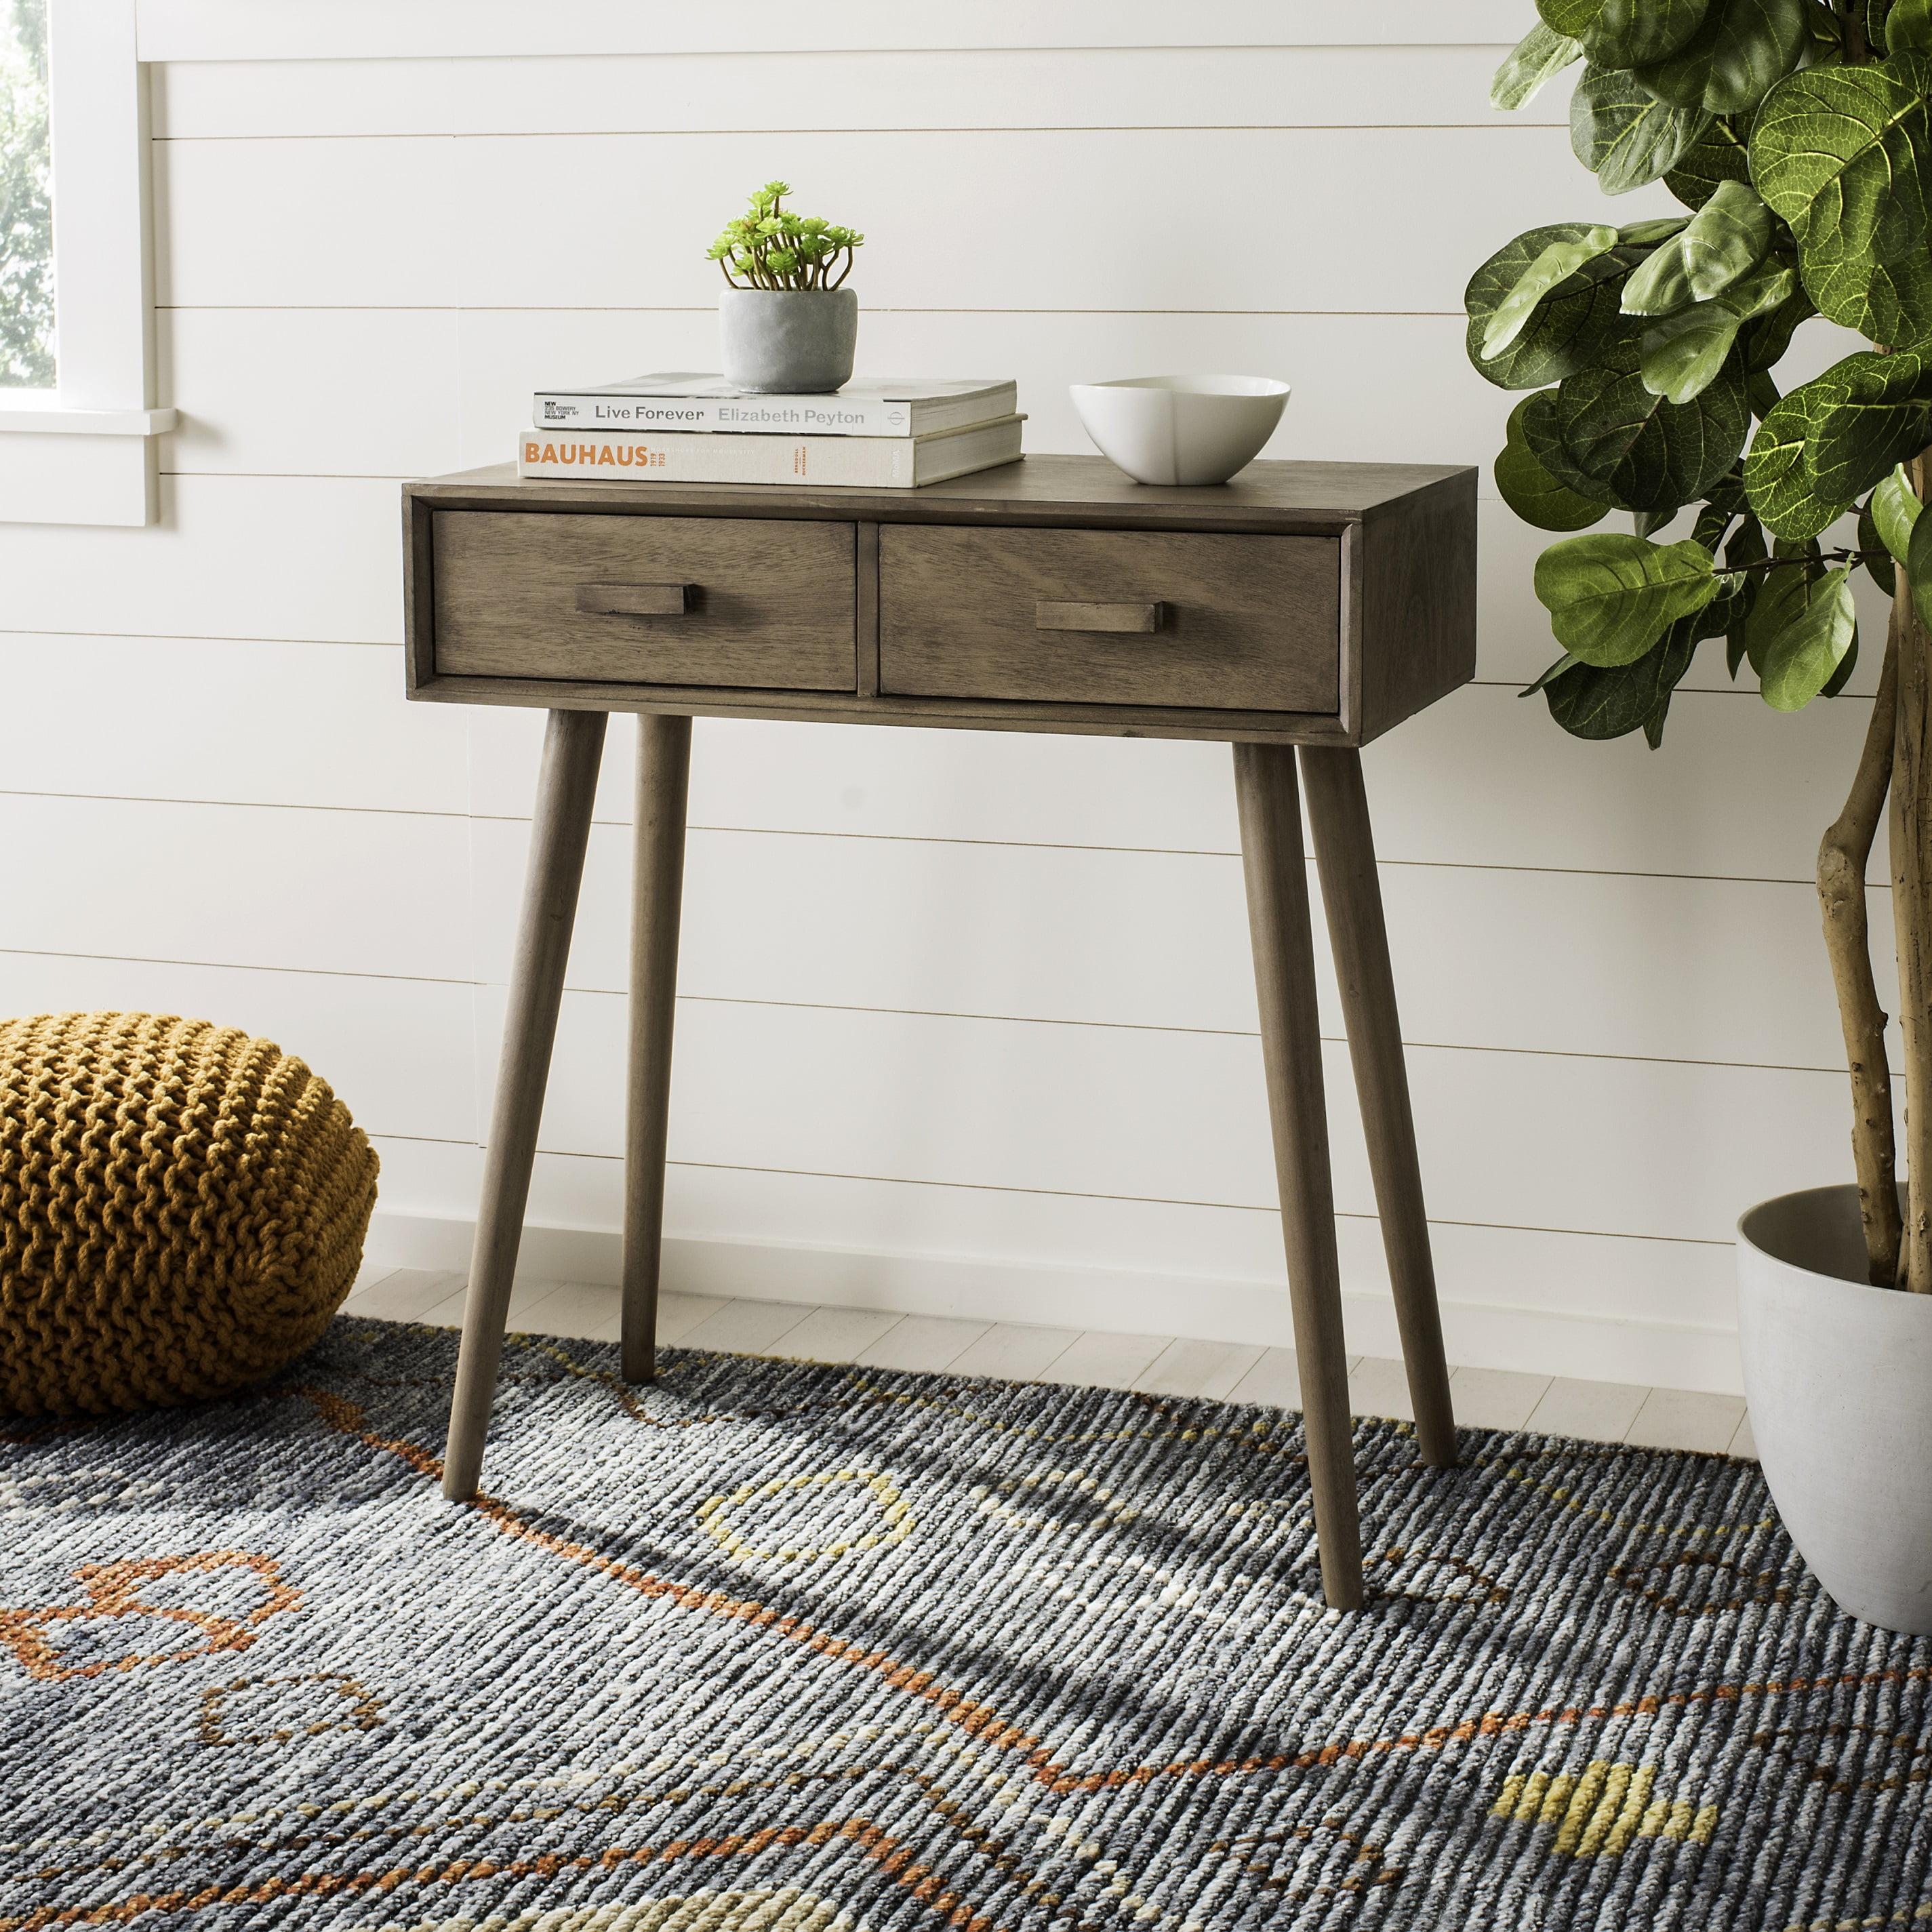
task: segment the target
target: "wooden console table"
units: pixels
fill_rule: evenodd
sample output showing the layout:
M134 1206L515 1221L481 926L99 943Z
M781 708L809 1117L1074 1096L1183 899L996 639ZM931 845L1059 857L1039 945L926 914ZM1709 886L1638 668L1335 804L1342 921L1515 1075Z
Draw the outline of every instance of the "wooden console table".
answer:
M1470 678L1475 656L1475 473L1434 466L1258 463L1221 488L1142 488L1099 458L1042 456L914 491L517 481L506 465L405 487L406 656L411 698L543 707L549 715L445 1465L446 1496L476 1491L609 712L638 714L621 1360L627 1380L652 1378L692 716L695 715L1230 741L1322 1580L1331 1604L1361 1602L1360 1539L1297 760L1298 751L1423 1456L1435 1466L1455 1461L1455 1436L1385 929L1358 748Z

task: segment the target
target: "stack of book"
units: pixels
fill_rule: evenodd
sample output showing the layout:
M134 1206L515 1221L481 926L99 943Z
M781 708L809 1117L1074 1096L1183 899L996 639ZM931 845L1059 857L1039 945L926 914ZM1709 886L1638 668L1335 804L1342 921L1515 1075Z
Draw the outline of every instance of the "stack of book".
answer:
M538 392L534 398L533 428L520 436L517 464L519 477L560 479L588 473L602 481L801 483L875 488L914 488L1013 461L1022 454L1016 383L1011 380L858 379L834 394L788 396L747 393L712 375L669 371L592 388Z

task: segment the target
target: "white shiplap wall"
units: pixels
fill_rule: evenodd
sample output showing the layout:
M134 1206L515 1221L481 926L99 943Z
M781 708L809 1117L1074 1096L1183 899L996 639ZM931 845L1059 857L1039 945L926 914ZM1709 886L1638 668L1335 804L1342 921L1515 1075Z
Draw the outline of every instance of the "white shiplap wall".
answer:
M806 204L863 226L862 365L1019 375L1034 450L1084 448L1064 399L1069 380L1177 367L1268 370L1297 386L1274 454L1487 462L1509 404L1463 362L1459 292L1474 262L1517 230L1592 207L1552 99L1511 120L1484 105L1500 9L1484 0L1389 8L1384 23L1457 44L1082 46L1076 27L1147 14L1066 6L1060 46L769 52L748 28L735 51L545 56L531 14L476 10L514 51L494 57L314 58L316 14L142 0L154 80L161 399L183 412L163 460L165 524L146 532L0 526L0 809L10 866L0 1007L132 1004L199 1012L268 1032L328 1072L382 1147L386 1250L459 1264L471 1214L540 724L532 716L404 706L400 689L397 479L503 457L533 385L712 360L713 284L702 248L750 184L782 172ZM698 728L668 1222L680 1284L1271 1341L1288 1334L1226 751L1216 747L702 722ZM1780 720L1706 663L1675 710L1666 751L1573 745L1514 691L1552 652L1528 580L1538 538L1485 501L1480 681L1368 754L1453 1352L1461 1360L1712 1388L1734 1385L1728 1235L1742 1205L1844 1168L1844 1082L1808 873L1864 728L1862 697ZM607 1269L617 1192L628 726L614 731L532 1208L537 1269ZM1357 1346L1393 1343L1365 1166L1340 1046L1330 1055L1342 1236ZM1255 38L1334 40L1332 9L1220 4ZM555 8L559 47L616 14ZM378 38L383 9L334 14Z

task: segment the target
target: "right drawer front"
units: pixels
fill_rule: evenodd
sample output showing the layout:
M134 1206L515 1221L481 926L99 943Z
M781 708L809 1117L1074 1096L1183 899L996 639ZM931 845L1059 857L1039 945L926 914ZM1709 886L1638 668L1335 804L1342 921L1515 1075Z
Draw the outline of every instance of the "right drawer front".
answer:
M1092 704L1333 713L1340 704L1340 542L1332 537L886 526L880 532L880 689L886 693ZM1136 632L1119 627L1143 611L1158 628Z

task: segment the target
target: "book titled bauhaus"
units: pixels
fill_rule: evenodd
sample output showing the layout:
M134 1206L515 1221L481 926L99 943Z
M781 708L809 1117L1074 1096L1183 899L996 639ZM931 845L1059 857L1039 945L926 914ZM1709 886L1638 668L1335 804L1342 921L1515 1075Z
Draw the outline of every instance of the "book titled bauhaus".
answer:
M520 436L517 466L519 477L550 480L580 476L604 481L812 484L873 488L914 488L1015 460L1021 455L1022 416L1016 414L965 428L907 437L737 436L704 432L658 434L607 430L532 429Z
M733 386L716 374L673 371L646 375L605 386L536 393L532 422L539 428L571 427L800 436L911 436L986 422L1012 414L1018 402L1016 382L980 379L860 378L830 394L759 394Z

